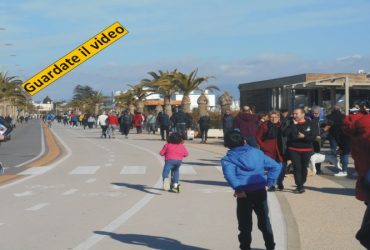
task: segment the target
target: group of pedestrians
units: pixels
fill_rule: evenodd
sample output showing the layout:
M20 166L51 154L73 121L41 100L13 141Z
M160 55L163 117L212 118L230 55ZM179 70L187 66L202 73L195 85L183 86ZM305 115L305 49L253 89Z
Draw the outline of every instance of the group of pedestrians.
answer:
M332 113L325 118L323 114L323 109L317 106L312 107L310 112L306 112L303 108L295 108L290 116L286 110L272 111L266 117L259 117L250 106L245 106L233 120L227 112L223 117L224 131L224 145L230 149L221 162L225 178L235 191L234 195L237 199L237 215L240 233L239 235L240 249L250 249L252 225L252 212L255 211L258 221L258 228L262 231L266 249L275 249L273 234L268 214L267 191L276 191L275 183L277 182L278 190L284 190L283 182L288 161L292 163L296 188L295 192L300 194L305 192L305 184L307 176L307 170L310 163L314 172L322 173L320 163L329 160L337 166L340 171L334 175L340 177L349 175L348 164L350 152L354 160L356 170L358 174L356 188L356 195L359 200L364 201L367 207L360 230L356 233L356 237L366 248L370 249L370 210L369 206L370 198L370 153L370 116L367 110L363 109L356 113L345 116L338 106L334 107ZM320 153L322 142L327 138L330 142L332 157L323 157ZM335 161L339 153L340 164Z

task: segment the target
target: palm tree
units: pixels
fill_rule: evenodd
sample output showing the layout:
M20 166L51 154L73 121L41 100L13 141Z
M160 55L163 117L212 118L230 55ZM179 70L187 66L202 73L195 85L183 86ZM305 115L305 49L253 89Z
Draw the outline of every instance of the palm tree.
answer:
M177 87L183 94L183 96L181 104L185 113L189 113L191 112L190 107L191 103L189 94L193 91L196 90L200 90L199 86L204 82L208 82L208 79L212 78L210 77L197 77L198 69L193 70L189 75L179 72L178 71L175 75L175 81L174 81ZM211 89L218 90L219 90L217 86L211 85L213 86L209 86L205 89L213 90Z
M118 103L124 107L129 109L131 114L133 114L135 109L135 107L134 105L136 101L136 97L132 91L130 90L127 91L115 97L116 103Z
M0 72L0 99L2 102L2 108L4 111L4 107L6 103L10 103L11 104L9 105L13 107L12 114L13 115L17 114L15 112L18 107L22 108L23 109L27 106L27 102L29 102L26 92L21 87L22 81L16 78L19 78L16 76L9 76L5 73Z
M152 94L153 94L151 90L147 86L146 88L145 82L142 82L136 85L132 85L128 84L128 85L131 89L130 90L132 93L136 98L136 107L138 112L142 113L144 108L144 104L143 100L148 96Z
M178 91L178 89L175 83L175 75L177 74L177 70L175 69L174 71L170 72L164 72L160 70L159 69L159 74L158 74L154 72L149 72L147 73L153 77L152 81L148 79L143 79L142 82L146 86L150 88L150 90L160 94L163 95L164 99L165 112L170 116L172 115L172 111L170 101L172 95Z
M74 95L70 104L72 104L70 106L78 109L84 112L89 111L95 110L95 114L98 114L99 110L99 105L108 99L107 98L107 97L103 95L101 91L94 90L93 88L87 85L83 86L84 85L77 85L74 89Z

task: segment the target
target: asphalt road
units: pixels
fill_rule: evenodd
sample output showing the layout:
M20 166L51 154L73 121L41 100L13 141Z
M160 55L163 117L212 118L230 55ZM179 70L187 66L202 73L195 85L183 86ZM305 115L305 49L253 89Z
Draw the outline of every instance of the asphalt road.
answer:
M29 123L17 124L16 128L12 131L11 136L11 140L0 144L0 160L6 168L11 168L20 164L28 161L36 157L41 153L42 149L41 138L42 130L40 124L40 120L29 120Z

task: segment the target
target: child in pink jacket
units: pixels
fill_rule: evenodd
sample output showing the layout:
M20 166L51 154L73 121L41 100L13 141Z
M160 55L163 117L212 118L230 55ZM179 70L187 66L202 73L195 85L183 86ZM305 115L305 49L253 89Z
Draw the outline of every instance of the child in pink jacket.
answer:
M162 174L163 180L163 188L166 192L171 189L179 193L181 190L181 185L177 182L179 182L179 169L182 163L183 158L188 156L189 153L183 143L183 139L179 133L172 133L169 137L166 143L160 152L160 156L165 156L165 163ZM168 177L171 170L173 173L172 188L171 185L171 181Z

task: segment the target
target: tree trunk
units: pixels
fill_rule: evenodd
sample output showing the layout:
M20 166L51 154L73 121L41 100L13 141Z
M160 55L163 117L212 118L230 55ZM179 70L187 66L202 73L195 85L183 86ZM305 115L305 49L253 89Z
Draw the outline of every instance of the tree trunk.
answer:
M191 100L190 99L189 94L184 94L181 104L183 109L184 114L185 113L191 113L191 109L190 108L191 104Z
M99 115L99 103L96 103L95 106L95 115Z
M170 97L166 96L167 97L164 97L165 113L169 116L171 117L172 115L172 108L170 102Z
M144 107L144 102L142 100L138 100L136 104L137 111L141 113L143 113Z
M208 105L209 101L207 97L203 92L198 99L198 101L197 99L199 113L200 117L203 116L205 116L208 112Z
M132 114L134 114L135 110L135 106L132 104L130 104L129 107L129 112Z

